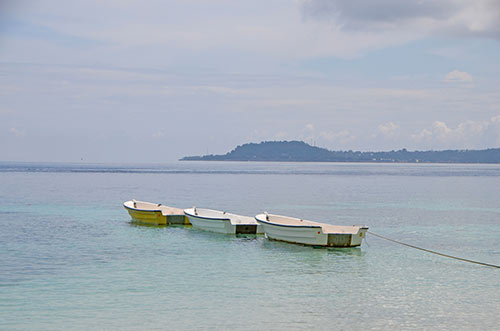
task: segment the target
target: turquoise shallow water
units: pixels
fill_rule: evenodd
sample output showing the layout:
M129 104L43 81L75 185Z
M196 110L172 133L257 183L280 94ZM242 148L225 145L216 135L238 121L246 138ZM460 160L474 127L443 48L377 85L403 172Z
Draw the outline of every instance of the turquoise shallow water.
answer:
M373 232L449 254L500 265L500 165L317 164L303 163L175 163L150 166L0 163L0 246L0 329L19 330L107 329L112 330L163 329L291 330L424 329L497 329L500 322L500 270L456 261L390 243L369 235L360 249L319 249L268 241L262 236L237 237L208 233L182 227L152 227L133 225L121 203L132 198L185 208L193 205L251 215L265 211L335 224L367 224Z

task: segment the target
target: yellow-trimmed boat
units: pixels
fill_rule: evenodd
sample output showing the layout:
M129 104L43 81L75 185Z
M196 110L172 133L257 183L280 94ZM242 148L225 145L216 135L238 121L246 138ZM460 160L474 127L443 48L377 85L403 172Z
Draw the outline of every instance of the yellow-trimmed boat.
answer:
M133 221L146 224L157 225L168 225L172 224L189 225L190 223L183 210L180 209L153 203L133 200L124 202L124 208L127 210Z

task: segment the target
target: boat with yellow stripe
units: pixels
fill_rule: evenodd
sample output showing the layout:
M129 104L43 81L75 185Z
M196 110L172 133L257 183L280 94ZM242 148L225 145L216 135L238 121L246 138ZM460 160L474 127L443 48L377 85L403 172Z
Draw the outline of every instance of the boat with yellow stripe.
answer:
M140 223L155 225L168 225L172 224L191 225L183 210L177 208L166 206L159 204L141 201L131 200L124 203L124 208L127 210L133 221Z

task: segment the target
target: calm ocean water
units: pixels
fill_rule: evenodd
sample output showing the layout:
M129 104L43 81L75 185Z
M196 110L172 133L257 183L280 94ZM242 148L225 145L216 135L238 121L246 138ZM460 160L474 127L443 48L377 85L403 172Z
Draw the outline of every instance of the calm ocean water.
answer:
M342 164L312 163L235 163L176 162L150 166L0 163L0 330L132 330L143 329L196 330L205 329L238 330L481 329L497 330L500 324L500 270L452 260L391 243L369 235L360 249L320 249L269 241L261 236L236 237L203 232L183 227L151 227L132 224L121 203L132 198L184 208L195 206L223 210L251 216L264 211L335 224L366 224L375 233L449 254L500 265L500 165Z

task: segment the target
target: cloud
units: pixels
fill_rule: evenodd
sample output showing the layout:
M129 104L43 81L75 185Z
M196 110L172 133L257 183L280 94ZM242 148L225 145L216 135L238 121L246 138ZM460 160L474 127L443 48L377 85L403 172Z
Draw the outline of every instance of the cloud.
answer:
M432 124L430 129L423 129L420 133L412 135L412 140L419 142L430 142L435 140L442 144L452 144L456 142L460 137L460 133L458 132L458 128L455 130L449 128L447 124L441 121L434 121Z
M10 134L11 134L17 137L21 137L25 134L23 130L20 130L16 128L13 127L9 129Z
M307 0L302 2L302 10L304 15L324 20L331 20L335 22L345 29L366 29L366 23L374 25L380 24L379 27L387 26L388 24L402 22L419 18L442 19L447 18L456 13L458 8L454 1L446 0L431 0L411 1L389 0L372 0L368 1L362 0Z
M163 130L159 130L161 131L158 131L152 134L152 137L155 138L161 138L165 136L165 131Z
M356 137L352 135L350 131L346 129L338 132L333 132L323 131L320 133L320 137L321 137L329 142L335 142L344 144L353 141Z
M444 81L447 82L456 82L461 83L470 82L472 81L472 77L469 73L456 70L453 70L445 76Z
M483 36L500 39L500 2L495 0L412 0L304 0L276 2L205 1L195 0L150 1L146 3L135 0L128 0L125 5L119 1L106 1L88 0L69 4L64 1L22 1L4 14L10 29L4 29L4 48L14 50L1 55L1 60L15 62L43 62L52 63L55 55L64 63L105 63L120 66L143 66L146 62L150 67L201 68L214 64L236 72L257 61L259 69L266 65L273 68L287 60L307 59L326 56L349 58L358 56L364 51L402 44L429 36L441 35Z
M461 0L426 0L412 1L390 0L302 0L301 5L301 12L306 20L310 19L328 23L337 29L348 31L379 31L418 30L426 34L435 33L456 36L476 36L500 39L500 2L495 0L477 0L473 1Z
M495 116L490 119L492 120L490 120L492 124L496 125L500 125L500 115L496 116Z
M400 126L391 122L387 122L389 123L383 124L378 126L377 130L379 134L388 139L394 138L398 136L399 136L400 130Z
M411 135L411 139L415 142L429 146L438 146L442 148L477 148L477 146L496 147L500 144L500 115L493 117L486 121L466 121L458 124L455 128L448 126L445 122L439 121L434 121L430 128L426 128L415 134Z

